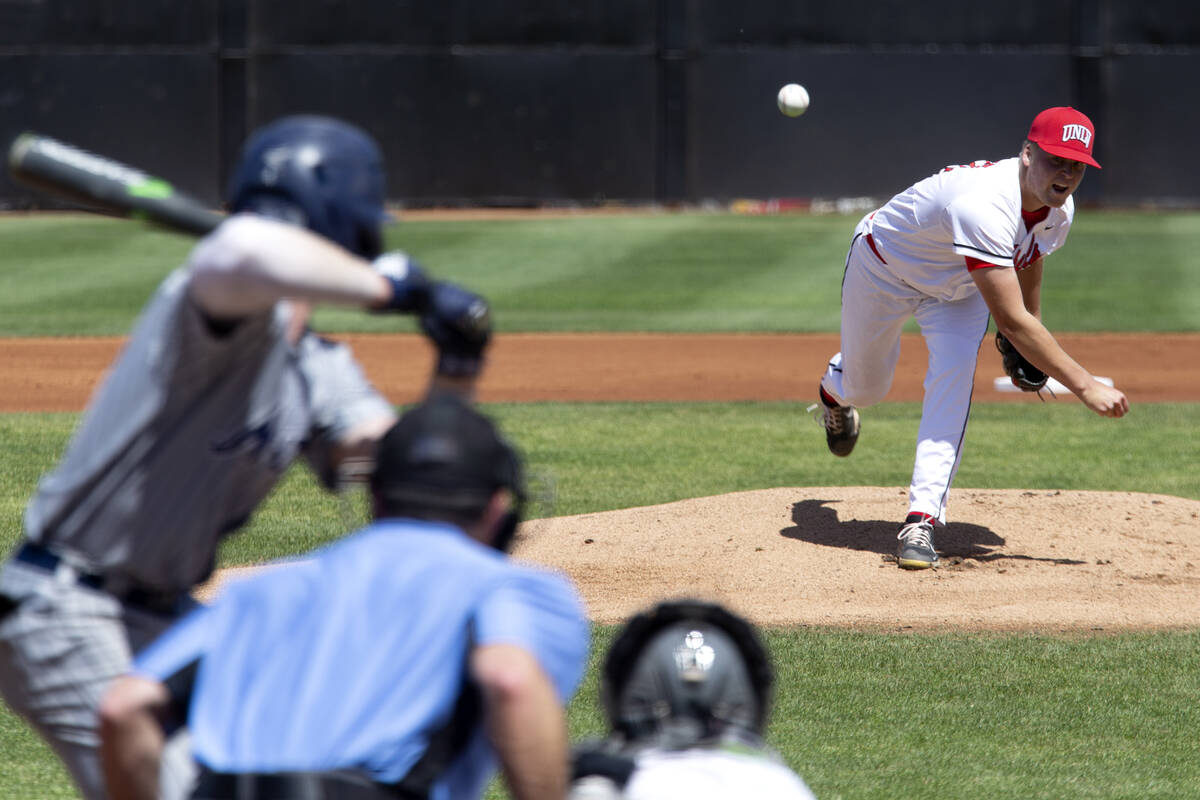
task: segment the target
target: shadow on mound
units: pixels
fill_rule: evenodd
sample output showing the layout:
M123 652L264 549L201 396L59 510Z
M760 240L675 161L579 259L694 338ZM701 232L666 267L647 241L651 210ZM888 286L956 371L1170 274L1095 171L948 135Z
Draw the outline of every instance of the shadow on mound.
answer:
M893 520L840 520L834 507L838 500L809 499L793 504L791 517L795 525L780 531L781 536L823 546L873 552L889 558L895 555L900 524ZM983 562L1006 560L1034 561L1061 564L1081 564L1086 562L1071 559L1038 557L1001 551L1006 540L987 527L968 523L952 523L936 532L936 547L943 560L943 566L952 566L956 561L969 560Z

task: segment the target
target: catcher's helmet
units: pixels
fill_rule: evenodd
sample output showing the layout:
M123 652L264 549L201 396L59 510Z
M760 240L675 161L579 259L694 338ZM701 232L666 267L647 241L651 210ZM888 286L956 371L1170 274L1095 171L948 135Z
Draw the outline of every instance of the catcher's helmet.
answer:
M514 506L493 543L497 549L507 550L518 523L525 495L520 458L490 420L457 396L439 395L405 413L379 442L370 484L382 516L408 516L430 519L471 519L480 514L498 489L508 489L514 495Z
M381 225L389 219L385 207L385 180L381 152L372 138L358 127L329 117L302 115L282 118L254 133L245 145L228 190L227 200L230 212L254 211L302 225L367 259L379 255L382 243Z
M682 748L704 740L733 736L761 738L766 727L774 676L767 652L751 624L719 605L692 600L666 601L632 618L614 641L605 660L601 680L601 701L612 729L630 742Z

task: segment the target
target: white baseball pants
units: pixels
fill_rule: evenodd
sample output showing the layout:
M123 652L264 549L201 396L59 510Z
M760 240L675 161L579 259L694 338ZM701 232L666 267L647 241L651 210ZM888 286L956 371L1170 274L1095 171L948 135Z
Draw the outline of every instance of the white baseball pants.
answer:
M989 323L989 309L978 292L960 301L946 302L916 291L889 270L867 244L865 224L860 224L848 253L842 289L841 351L832 358L820 385L842 405L865 407L883 400L891 386L900 351L901 330L909 318L916 318L929 352L914 468L909 493L909 512L923 512L944 523L949 489L960 463L971 402L978 352Z

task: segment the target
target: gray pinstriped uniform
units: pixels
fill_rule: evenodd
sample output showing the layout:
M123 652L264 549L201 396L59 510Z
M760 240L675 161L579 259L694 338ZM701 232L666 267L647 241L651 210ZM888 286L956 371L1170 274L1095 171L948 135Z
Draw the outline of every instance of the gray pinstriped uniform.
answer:
M294 349L285 341L287 306L279 303L274 314L245 321L224 338L213 338L197 309L185 296L186 273L178 272L167 279L87 413L58 468L42 480L25 516L27 537L63 554L75 554L89 571L125 578L138 585L182 592L208 576L220 537L242 524L302 449L324 472L330 445L357 422L390 409L368 384L346 348L307 334Z
M0 624L0 691L9 705L37 727L66 763L88 798L104 797L98 763L95 709L108 682L128 669L130 657L172 621L170 614L152 614L120 599L129 588L182 596L211 573L219 541L244 522L300 453L328 486L333 482L332 445L357 424L391 412L390 404L372 388L347 348L306 333L295 346L287 341L288 304L243 321L224 336L216 335L187 294L188 272L178 269L162 283L92 401L57 468L42 479L25 513L26 538L64 559L55 573L12 558L0 572L0 594L20 603ZM77 582L78 572L102 576L105 592Z

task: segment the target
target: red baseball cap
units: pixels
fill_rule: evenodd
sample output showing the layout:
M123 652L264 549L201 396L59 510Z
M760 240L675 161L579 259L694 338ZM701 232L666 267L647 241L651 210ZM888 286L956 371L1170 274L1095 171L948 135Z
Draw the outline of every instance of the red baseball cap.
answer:
M1092 156L1095 130L1092 121L1085 115L1072 107L1051 107L1039 113L1032 122L1027 139L1037 144L1045 151L1056 156L1085 163L1098 168L1102 167Z

